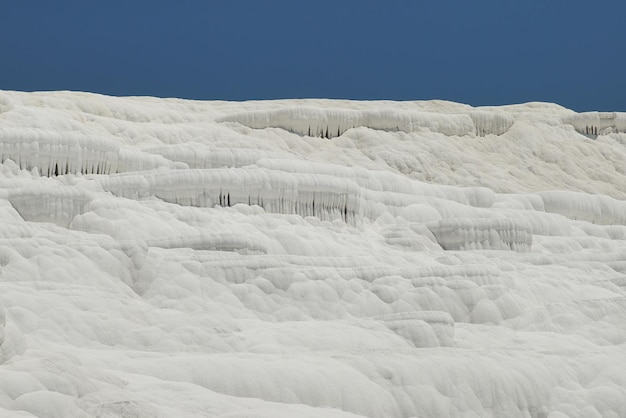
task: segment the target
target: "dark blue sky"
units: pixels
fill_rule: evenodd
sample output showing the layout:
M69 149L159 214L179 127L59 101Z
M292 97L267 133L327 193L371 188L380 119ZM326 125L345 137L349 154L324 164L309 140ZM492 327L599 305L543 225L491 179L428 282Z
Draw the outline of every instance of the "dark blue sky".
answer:
M577 110L626 110L626 1L565 1L561 0L523 1L322 0L318 1L273 0L75 1L10 0L0 7L0 89L23 90L82 90L114 95L138 95L231 100L314 97L411 100L424 99L447 99L475 105L502 104L549 100Z

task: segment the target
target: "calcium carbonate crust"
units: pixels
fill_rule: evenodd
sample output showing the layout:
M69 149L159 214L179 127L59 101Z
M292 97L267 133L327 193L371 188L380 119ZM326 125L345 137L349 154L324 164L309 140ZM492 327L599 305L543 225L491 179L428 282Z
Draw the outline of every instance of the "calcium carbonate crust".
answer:
M316 100L290 100L231 103L131 97L119 98L72 92L25 93L0 90L0 416L76 417L243 416L431 417L486 416L529 417L626 417L626 131L623 113L578 113L547 103L477 108L444 101L413 102Z

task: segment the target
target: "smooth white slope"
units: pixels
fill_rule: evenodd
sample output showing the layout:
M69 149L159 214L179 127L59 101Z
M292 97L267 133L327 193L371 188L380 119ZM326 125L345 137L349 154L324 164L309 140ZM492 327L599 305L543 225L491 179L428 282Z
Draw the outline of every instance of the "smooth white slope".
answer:
M256 416L393 416L626 417L626 175L626 136L616 123L593 136L579 133L590 117L553 105L540 103L480 109L448 102L364 102L309 100L234 103L111 97L69 92L36 93L0 92L0 415L56 417L90 416Z

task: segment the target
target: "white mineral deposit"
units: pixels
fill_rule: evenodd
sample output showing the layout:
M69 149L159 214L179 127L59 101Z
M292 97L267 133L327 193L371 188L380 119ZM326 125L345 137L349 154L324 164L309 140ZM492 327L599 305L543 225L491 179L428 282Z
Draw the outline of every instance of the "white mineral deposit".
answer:
M0 416L5 417L473 417L626 417L626 113L579 113L554 104L536 103L480 108L444 101L394 102L386 101L300 100L229 102L106 96L74 92L27 93L0 90Z

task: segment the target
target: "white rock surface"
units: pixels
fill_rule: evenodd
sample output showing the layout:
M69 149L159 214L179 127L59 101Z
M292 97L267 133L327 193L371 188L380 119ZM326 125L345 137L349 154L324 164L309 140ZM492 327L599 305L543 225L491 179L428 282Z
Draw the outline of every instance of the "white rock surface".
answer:
M481 109L449 102L365 102L330 100L291 100L232 103L148 98L119 98L72 92L25 93L0 90L0 416L19 417L251 417L462 417L626 417L626 141L621 114L579 114L546 102Z
M280 128L299 135L330 138L342 136L347 130L358 127L365 127L377 130L407 132L407 133L424 130L440 133L449 136L460 136L474 134L483 136L488 135L502 135L512 126L514 118L501 112L475 111L460 113L411 111L399 109L360 110L322 107L306 107L298 106L278 109L260 110L230 115L217 119L218 122L236 122L254 129Z

